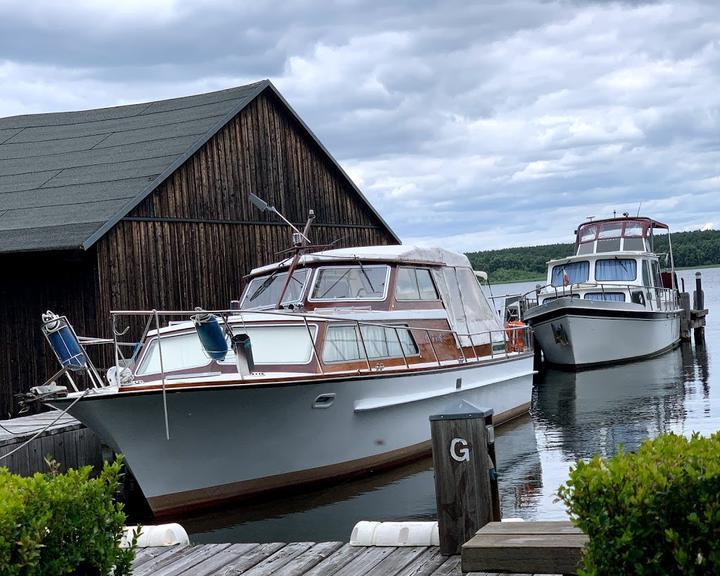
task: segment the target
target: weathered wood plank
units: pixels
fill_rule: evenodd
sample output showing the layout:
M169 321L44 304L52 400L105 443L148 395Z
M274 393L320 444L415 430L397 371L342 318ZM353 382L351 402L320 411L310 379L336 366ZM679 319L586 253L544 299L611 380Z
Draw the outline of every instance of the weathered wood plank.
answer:
M271 574L284 572L285 565L311 548L316 544L309 542L297 542L288 544L264 560L242 574L249 576L268 576Z
M164 548L161 553L153 557L150 561L144 562L135 569L133 571L133 576L143 576L147 574L153 574L153 570L156 568L160 568L176 560L193 549L193 546L188 546L181 545Z
M327 576L336 574L340 570L356 558L362 554L365 548L361 547L355 547L345 543L341 548L306 573L306 576Z
M433 572L432 572L431 576L457 576L461 575L460 556L451 556Z
M426 549L426 547L398 547L387 557L373 567L364 573L364 576L394 576L399 572L416 561Z
M393 553L396 549L395 547L368 547L363 550L360 555L352 560L335 573L336 576L355 576L358 574L364 574L381 562L388 556Z
M261 544L250 550L242 552L239 556L224 566L220 572L223 576L237 576L244 573L249 569L261 562L285 546L285 543L269 543L265 544Z
M435 546L427 548L411 563L397 573L397 576L429 576L439 568L446 561L448 557L441 554L439 547Z
M176 576L187 571L191 573L193 568L204 560L230 547L230 544L210 544L191 547L191 549L176 560L167 564L161 568L157 568L152 572L153 576Z
M291 560L283 566L281 572L283 576L301 576L341 548L343 542L325 542L316 544Z
M527 534L527 535L538 534L544 535L551 534L582 534L581 530L573 525L571 521L533 521L531 522L492 522L483 527L481 531L483 535L494 534L510 534L514 535Z

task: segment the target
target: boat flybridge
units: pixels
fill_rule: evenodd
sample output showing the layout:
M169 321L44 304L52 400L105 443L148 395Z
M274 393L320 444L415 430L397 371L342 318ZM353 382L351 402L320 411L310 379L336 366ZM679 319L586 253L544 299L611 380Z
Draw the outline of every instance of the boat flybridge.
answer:
M528 294L523 318L532 328L547 363L572 368L583 368L649 357L668 351L680 342L680 308L668 226L649 218L626 216L583 223L576 231L575 255L550 261L546 285L536 289L533 300ZM668 253L661 255L670 269L662 273L659 258L654 249L657 230L667 230Z
M533 356L526 326L513 327L511 337L485 298L467 257L442 249L405 246L376 246L307 253L250 272L242 297L227 310L153 311L113 311L116 341L126 325L142 317L145 328L134 355L124 360L122 343L117 341L116 364L108 372L110 384L95 379L96 387L45 400L81 420L115 450L124 454L155 515L164 515L212 505L235 498L376 469L426 454L430 447L429 415L460 399L494 410L497 425L527 411L531 399ZM89 361L65 317L47 316L43 328L67 374L88 368Z

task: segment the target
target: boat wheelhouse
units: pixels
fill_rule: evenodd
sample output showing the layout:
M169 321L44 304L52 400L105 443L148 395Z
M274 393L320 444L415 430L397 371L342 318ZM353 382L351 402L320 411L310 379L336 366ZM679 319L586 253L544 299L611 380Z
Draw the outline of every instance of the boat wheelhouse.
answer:
M679 327L680 309L668 226L649 218L624 217L582 223L576 232L575 255L548 262L547 284L535 290L536 301L530 304L523 318L532 326L546 361L552 364L569 367L587 367L653 356L669 350L679 342ZM669 266L669 271L662 272L660 258L654 251L656 230L667 230L668 252L662 256Z
M145 332L133 357L123 361L119 344L116 366L109 371L111 385L100 384L89 392L73 392L49 403L65 409L100 435L104 442L124 454L154 513L161 515L214 505L232 499L378 469L427 454L430 447L429 415L460 399L493 409L498 425L528 410L532 388L533 360L526 328L513 327L512 339L486 300L466 257L445 250L399 246L381 246L327 251L303 255L251 271L243 295L226 311L120 311L112 313L117 335L123 332L123 319L144 317ZM509 339L524 345L509 347Z

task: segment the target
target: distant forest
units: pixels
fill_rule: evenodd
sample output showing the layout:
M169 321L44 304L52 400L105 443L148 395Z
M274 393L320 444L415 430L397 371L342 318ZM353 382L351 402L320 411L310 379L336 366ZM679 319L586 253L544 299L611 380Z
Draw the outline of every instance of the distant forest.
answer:
M574 250L574 243L567 243L484 251L467 253L467 256L475 269L487 272L492 283L539 280L546 278L546 265L547 261L572 255ZM672 233L672 244L675 264L676 268L720 265L720 230ZM655 253L667 252L667 235L655 237Z

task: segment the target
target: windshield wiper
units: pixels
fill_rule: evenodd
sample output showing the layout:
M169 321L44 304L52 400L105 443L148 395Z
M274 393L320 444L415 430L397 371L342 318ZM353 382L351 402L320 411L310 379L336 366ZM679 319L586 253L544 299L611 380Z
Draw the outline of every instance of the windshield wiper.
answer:
M279 272L279 269L278 269L265 279L261 285L257 288L249 298L249 301L253 301L263 293L273 282L275 278Z

